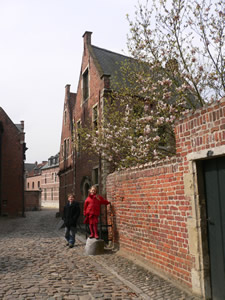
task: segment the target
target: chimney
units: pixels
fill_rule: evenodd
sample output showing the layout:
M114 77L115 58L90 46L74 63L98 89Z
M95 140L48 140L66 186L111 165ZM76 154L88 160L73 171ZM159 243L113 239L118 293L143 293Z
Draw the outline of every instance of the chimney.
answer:
M23 133L24 131L24 121L20 121L21 125L21 129Z
M83 36L84 41L84 45L91 45L91 38L92 32L86 31Z
M65 96L68 96L70 93L70 86L72 85L68 84L65 86Z

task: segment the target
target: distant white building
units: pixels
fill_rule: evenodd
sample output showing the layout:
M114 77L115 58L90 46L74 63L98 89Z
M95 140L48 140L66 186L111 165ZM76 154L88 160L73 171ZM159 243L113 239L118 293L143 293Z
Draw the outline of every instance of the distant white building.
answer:
M41 202L43 206L51 206L58 207L59 205L59 179L58 175L59 169L59 154L54 155L56 156L51 156L48 160L48 162L42 167L41 171L41 191L42 189L41 198Z

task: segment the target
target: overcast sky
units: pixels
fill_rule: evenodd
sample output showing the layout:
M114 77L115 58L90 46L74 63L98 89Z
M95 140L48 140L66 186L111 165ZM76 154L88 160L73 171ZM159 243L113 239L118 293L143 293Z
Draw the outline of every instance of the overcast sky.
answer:
M134 15L137 0L87 0L83 1L75 0L0 0L0 105L5 111L14 123L18 124L23 119L25 123L25 137L28 149L26 153L26 163L40 162L59 152L61 133L65 85L71 83L71 91L76 93L79 77L83 48L83 35L85 31L92 31L92 44L115 52L127 54L126 47L129 25L125 14Z

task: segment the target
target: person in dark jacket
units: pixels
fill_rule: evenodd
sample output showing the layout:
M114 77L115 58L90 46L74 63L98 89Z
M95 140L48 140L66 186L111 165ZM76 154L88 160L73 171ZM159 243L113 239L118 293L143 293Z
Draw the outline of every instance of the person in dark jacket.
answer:
M68 202L64 207L63 215L62 219L64 220L65 230L65 238L68 246L71 248L74 246L75 242L75 238L77 222L80 214L80 208L79 203L75 201L75 197L73 194L69 194L68 197Z

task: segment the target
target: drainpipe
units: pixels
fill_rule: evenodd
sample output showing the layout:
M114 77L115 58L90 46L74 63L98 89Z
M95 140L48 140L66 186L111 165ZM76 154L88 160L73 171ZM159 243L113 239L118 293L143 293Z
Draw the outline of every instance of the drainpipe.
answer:
M24 176L25 178L25 169L24 162L26 158L25 153L28 148L27 149L26 144L24 141L22 145L23 146L22 157L22 217L25 217L25 187L24 185L25 181Z
M25 185L24 187L25 179L25 170L24 161L26 160L26 156L25 153L28 148L26 146L25 140L24 125L24 121L21 121L21 139L20 143L22 148L22 217L25 217Z

